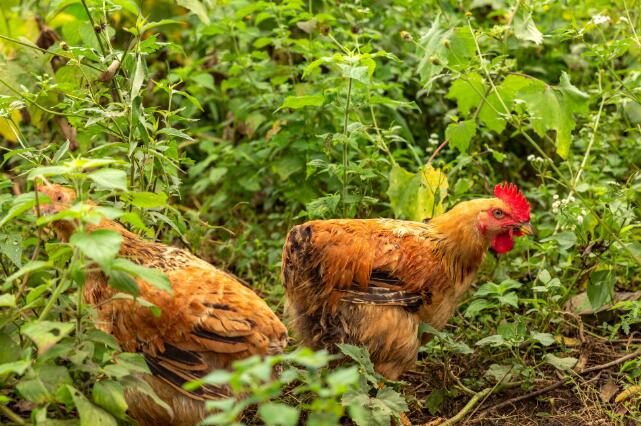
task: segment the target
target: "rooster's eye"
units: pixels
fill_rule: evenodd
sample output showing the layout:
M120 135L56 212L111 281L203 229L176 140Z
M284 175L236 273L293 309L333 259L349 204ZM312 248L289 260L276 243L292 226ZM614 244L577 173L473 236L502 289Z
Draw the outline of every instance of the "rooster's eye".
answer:
M61 200L62 202L62 195L58 195L56 198L56 200L60 202Z
M495 218L500 219L504 217L504 212L502 210L498 209L497 209L493 211L493 215Z

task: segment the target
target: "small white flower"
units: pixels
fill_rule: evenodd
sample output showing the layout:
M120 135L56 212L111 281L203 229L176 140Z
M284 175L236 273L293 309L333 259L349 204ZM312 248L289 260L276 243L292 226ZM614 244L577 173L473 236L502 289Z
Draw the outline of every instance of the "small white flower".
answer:
M598 14L600 15L597 15L593 16L591 22L596 25L598 25L608 23L612 20L611 19L609 16Z
M586 216L587 214L587 213L585 209L581 209L580 214L582 216Z
M438 139L438 134L434 133L431 133L430 136L431 139Z
M578 217L577 215L577 222L580 226L582 224L584 219L583 216L579 215Z
M553 205L552 211L554 214L558 214L559 212L559 211L558 207L554 206Z
M618 18L618 22L621 23L627 23L629 22L627 18L628 17L622 16L621 16Z
M567 198L567 202L570 203L575 201L575 198L571 195Z
M527 161L532 162L534 161L536 157L532 154L530 154L529 156L528 154Z
M558 194L553 194L553 198L554 200L558 200L559 196Z

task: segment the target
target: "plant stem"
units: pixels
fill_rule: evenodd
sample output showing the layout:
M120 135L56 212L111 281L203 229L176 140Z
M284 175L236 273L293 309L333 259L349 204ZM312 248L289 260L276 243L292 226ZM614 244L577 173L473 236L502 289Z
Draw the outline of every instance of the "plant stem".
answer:
M4 405L0 405L0 412L8 418L15 423L19 425L24 425L26 424L23 418L19 416L10 409Z
M348 138L347 134L348 120L351 99L352 85L352 78L349 78L348 83L348 89L346 106L344 115L343 144L343 181L342 196L343 212L343 216L347 216L347 198L348 160Z

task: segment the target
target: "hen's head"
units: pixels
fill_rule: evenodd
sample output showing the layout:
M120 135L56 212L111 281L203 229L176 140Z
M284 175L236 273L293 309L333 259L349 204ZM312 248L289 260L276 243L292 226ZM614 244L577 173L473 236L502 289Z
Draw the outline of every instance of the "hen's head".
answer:
M47 184L45 185L38 185L36 188L37 192L42 193L48 197L50 201L48 203L42 199L39 208L42 215L54 215L72 206L76 200L76 194L74 190L57 184ZM68 220L55 220L51 225L60 239L64 241L68 241L75 228L75 224Z
M47 184L45 185L37 185L36 190L41 193L45 194L50 200L49 204L43 203L40 207L41 213L45 215L53 215L70 207L76 201L76 194L74 190L57 184Z
M532 235L533 231L530 221L530 206L520 190L513 184L498 184L494 189L495 198L484 200L484 204L477 216L479 233L489 240L491 248L497 253L506 253L514 247L514 236Z

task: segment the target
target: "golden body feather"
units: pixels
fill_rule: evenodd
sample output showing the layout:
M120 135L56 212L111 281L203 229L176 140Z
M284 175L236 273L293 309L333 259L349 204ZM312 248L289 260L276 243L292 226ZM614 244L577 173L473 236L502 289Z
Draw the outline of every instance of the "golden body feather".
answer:
M460 203L448 212L425 223L385 219L354 220L346 219L315 221L296 226L289 233L283 252L282 275L287 297L287 309L291 325L302 343L316 349L325 348L332 350L336 342L367 346L377 371L393 380L414 365L420 344L417 337L419 323L423 321L439 329L447 323L462 297L469 289L494 236L494 229L483 231L479 225L488 212L497 208L509 211L510 207L500 199L492 198ZM361 297L350 296L361 292Z
M161 290L140 279L136 279L141 297L160 308L161 314L156 318L151 310L132 300L112 298L118 291L108 285L107 276L99 270L87 274L83 292L84 302L94 306L97 312L99 328L115 336L123 350L142 353L153 375L144 377L154 390L173 409L173 414L156 404L147 396L136 391L128 391L126 395L130 414L142 425L166 425L191 426L202 420L205 414L205 400L221 398L227 395L229 389L206 386L195 392L187 392L181 387L184 383L202 377L214 369L228 369L233 361L255 355L279 354L287 346L287 329L264 301L235 278L184 250L162 244L146 241L113 221L103 220L98 226L88 226L88 231L99 229L111 229L123 237L119 255L137 264L159 269L168 277L174 294ZM63 209L75 200L75 192L57 185L51 185L38 188L55 203L42 207L44 213L54 213ZM53 224L60 238L67 241L76 227L69 221L60 221Z

